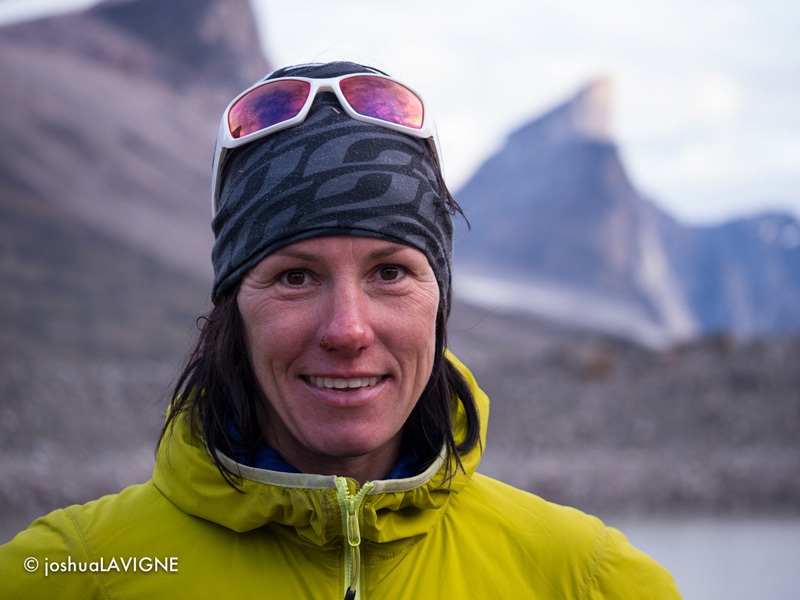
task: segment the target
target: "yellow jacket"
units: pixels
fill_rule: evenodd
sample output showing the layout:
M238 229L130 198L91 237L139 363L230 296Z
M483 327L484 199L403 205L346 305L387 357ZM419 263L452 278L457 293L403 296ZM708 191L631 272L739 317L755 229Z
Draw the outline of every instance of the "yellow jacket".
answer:
M443 465L441 461L414 478L371 482L359 489L356 481L338 477L268 471L235 464L244 478L241 492L229 487L211 461L201 440L191 437L188 428L180 419L158 456L152 480L81 506L72 506L39 519L0 550L0 598L28 599L277 598L342 600L352 575L358 582L358 599L543 599L680 598L671 576L650 558L630 546L621 533L576 510L559 506L476 473L482 450L477 449L463 458L466 473L460 471L448 485L442 485ZM480 405L484 440L489 401L464 367L457 362L467 378ZM464 414L457 414L454 425L457 434L464 431Z

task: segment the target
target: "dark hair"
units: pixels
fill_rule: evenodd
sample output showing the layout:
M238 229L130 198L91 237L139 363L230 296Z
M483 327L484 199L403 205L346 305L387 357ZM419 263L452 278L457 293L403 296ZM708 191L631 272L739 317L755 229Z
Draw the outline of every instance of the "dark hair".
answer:
M160 446L178 417L188 418L194 435L200 430L215 464L227 482L236 488L235 474L220 459L220 452L230 457L249 454L265 442L264 432L268 425L265 408L267 400L256 379L247 354L243 325L236 299L239 286L225 292L208 315L198 320L200 334L173 389L173 401L159 440ZM429 380L403 429L403 445L413 452L421 464L430 464L445 446L448 480L462 466L459 455L473 449L480 440L480 422L475 400L463 376L445 356L447 316L440 301L436 325L436 341L434 362ZM467 431L463 440L457 444L452 427L452 418L457 399L463 405L467 419Z

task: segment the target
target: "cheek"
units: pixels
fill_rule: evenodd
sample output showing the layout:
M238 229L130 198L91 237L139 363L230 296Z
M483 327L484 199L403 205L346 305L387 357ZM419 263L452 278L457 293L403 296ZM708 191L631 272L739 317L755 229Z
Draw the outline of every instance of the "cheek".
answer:
M394 315L391 320L398 327L397 334L408 358L416 363L417 376L426 382L433 365L436 346L436 322L438 311L438 288L436 293L427 293L411 305L406 305L403 310Z
M264 375L274 371L275 367L294 356L303 342L303 328L308 329L308 319L296 314L296 311L286 310L284 306L279 309L270 302L252 302L250 297L239 297L238 303L241 315L247 352L256 373L262 384Z
M295 318L297 315L285 315L280 317L273 323L262 328L263 344L262 354L269 356L272 363L279 364L289 364L300 355L306 353L315 347L315 331L310 318L306 317Z

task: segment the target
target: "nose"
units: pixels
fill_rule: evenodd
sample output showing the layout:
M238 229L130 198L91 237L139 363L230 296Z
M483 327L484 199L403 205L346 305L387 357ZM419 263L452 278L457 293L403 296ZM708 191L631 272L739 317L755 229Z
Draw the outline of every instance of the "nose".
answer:
M369 309L369 299L356 283L336 286L329 293L326 309L326 313L318 331L318 342L321 348L327 351L339 353L343 356L357 356L374 342L374 332L370 324Z

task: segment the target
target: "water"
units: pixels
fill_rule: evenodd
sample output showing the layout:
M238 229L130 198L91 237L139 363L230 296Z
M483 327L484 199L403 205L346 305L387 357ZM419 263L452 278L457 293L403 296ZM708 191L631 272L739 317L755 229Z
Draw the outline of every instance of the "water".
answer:
M800 600L800 519L740 519L615 520L608 518L606 522L622 531L632 544L652 556L672 573L685 600Z

